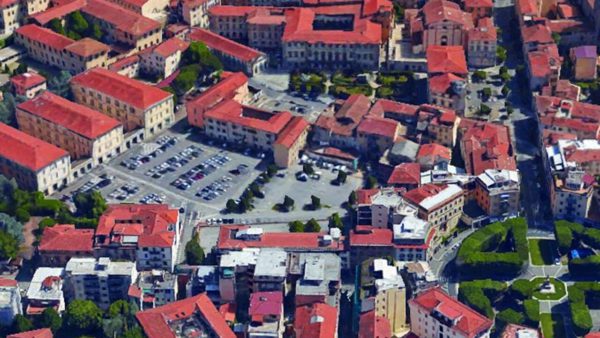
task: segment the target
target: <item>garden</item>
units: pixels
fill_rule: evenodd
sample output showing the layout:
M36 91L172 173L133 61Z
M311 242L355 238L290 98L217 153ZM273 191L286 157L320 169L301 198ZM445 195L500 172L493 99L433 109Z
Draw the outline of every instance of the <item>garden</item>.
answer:
M529 244L531 259L532 264L537 265L550 265L554 264L557 257L558 249L554 240L542 239L529 239Z

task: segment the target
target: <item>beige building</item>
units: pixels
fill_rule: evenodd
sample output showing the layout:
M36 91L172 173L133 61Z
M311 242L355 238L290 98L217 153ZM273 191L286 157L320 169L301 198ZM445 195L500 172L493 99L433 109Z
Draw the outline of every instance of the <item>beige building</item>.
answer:
M453 184L443 185L425 184L425 185L407 192L403 197L418 208L418 217L428 222L436 229L444 233L451 231L457 224L462 214L464 203L464 190L457 185Z
M220 5L220 0L186 0L181 2L182 9L182 15L184 22L194 27L209 28L209 17L208 13L210 8L216 5Z
M0 123L0 173L8 178L14 178L21 189L34 190L40 191L47 195L51 194L67 185L69 181L71 164L69 155L66 151L4 124Z
M147 0L143 1L123 0L109 0L109 1L122 7L128 10L144 16L150 18L158 16L160 13L164 12L169 4L169 0Z
M593 194L593 184L589 183L594 181L593 177L588 175L582 171L569 171L565 177L554 176L554 192L552 198L552 204L554 217L561 219L566 219L578 221L582 221L587 218L592 204Z
M13 92L16 95L22 96L28 99L30 99L34 97L47 89L46 83L46 79L42 76L36 73L32 72L28 72L11 77L10 81L12 86Z
M501 218L513 216L517 216L519 211L520 184L520 180L518 171L508 170L501 170L489 169L477 176L476 182L475 195L477 203L484 211L487 215L493 218Z
M100 68L95 68L74 77L71 82L71 88L76 102L101 112L116 119L122 123L125 133L140 128L144 128L144 138L147 138L171 125L174 121L174 108L173 95L165 91L119 74Z
M123 134L122 125L116 120L99 112L67 100L50 92L46 91L35 98L18 105L16 115L20 130L68 151L73 160L92 158L92 165L97 165L105 162L120 153L120 148L123 143Z
M292 118L291 122L288 124L280 134L275 142L273 147L274 161L277 166L284 168L290 167L299 162L299 152L305 147L309 130L309 123L304 118L296 116Z
M183 52L189 47L189 43L178 38L175 37L165 41L158 45L150 48L139 53L140 57L140 64L141 70L150 74L156 74L163 78L167 77L174 73L179 67Z
M20 4L18 0L10 0L12 1L7 1L0 4L0 33L4 35L8 35L15 31L20 25L19 18Z
M32 24L21 27L16 30L15 38L15 42L26 49L29 57L42 63L75 73L79 73L95 67L105 67L107 62L108 53L110 49L107 45L88 38L75 41L45 28Z

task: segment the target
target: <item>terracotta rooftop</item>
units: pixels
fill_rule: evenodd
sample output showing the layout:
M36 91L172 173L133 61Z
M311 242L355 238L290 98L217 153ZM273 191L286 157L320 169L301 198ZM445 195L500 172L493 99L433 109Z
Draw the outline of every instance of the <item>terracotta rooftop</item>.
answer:
M303 117L298 116L294 116L291 120L281 132L275 142L275 144L279 144L289 149L310 125Z
M396 166L389 177L387 183L389 185L400 185L404 184L413 185L420 185L420 163L403 163Z
M506 126L483 122L477 122L467 119L462 119L460 127L464 132L461 142L461 149L466 158L464 158L466 166L467 173L474 175L478 175L482 173L487 169L499 169L516 170L516 163L513 152L508 128Z
M294 320L294 328L297 338L328 338L333 337L337 334L338 313L337 308L323 303L315 303L310 305L298 307L296 308Z
M76 41L69 45L65 47L66 50L71 52L76 55L83 57L87 57L95 55L102 53L106 53L111 49L107 45L90 38L83 38L83 39Z
M255 292L250 294L250 302L248 310L248 314L252 317L258 316L262 318L264 316L271 316L280 317L283 312L283 293L280 291L272 291L270 292Z
M87 2L86 0L71 0L73 1L68 1L63 4L56 4L52 7L44 11L36 13L28 17L43 26L44 26L48 23L53 19L58 19L66 17L69 14L78 10L79 10L85 6Z
M231 99L227 99L213 107L204 113L205 117L246 127L274 134L279 134L290 121L292 118L292 114L286 111L273 113L265 111L252 107L243 105Z
M392 338L391 326L388 319L382 316L378 316L375 312L375 309L360 315L360 321L358 338Z
M75 41L55 32L49 29L38 26L34 24L30 24L19 27L15 32L17 35L21 35L29 39L37 42L43 45L49 46L57 51L61 51L74 42Z
M192 30L189 36L190 40L203 42L208 48L213 49L220 52L242 61L247 62L252 61L265 54L257 50L241 44L220 35L204 29L197 28Z
M397 121L388 118L372 117L367 116L358 124L357 132L363 134L377 135L379 136L388 138L392 140L396 140L399 124Z
M425 22L427 25L445 21L453 22L467 26L472 25L471 15L462 11L459 5L453 2L444 0L434 0L426 2L422 9L426 20Z
M535 24L530 26L526 26L521 29L523 41L525 43L550 44L554 43L550 29L547 25L543 24Z
M399 249L408 249L423 250L428 249L436 232L433 228L428 234L424 242L425 243L415 244L398 244L394 243L394 234L392 229L386 228L380 228L369 226L357 226L356 230L351 231L349 236L350 238L349 243L350 247L357 246L376 246L393 247Z
M93 244L94 230L90 229L75 229L74 225L62 224L58 224L54 226L45 228L38 248L41 253L57 251L65 252L69 251L78 252L91 255L93 250Z
M158 45L153 47L153 52L165 58L176 53L177 51L184 52L189 46L189 42L180 39L175 37L174 37L165 41Z
M417 156L417 158L432 157L439 157L447 160L451 160L451 150L446 147L436 143L427 143L429 144L424 144L420 146Z
M468 74L468 70L464 50L462 46L442 46L432 45L427 48L426 56L427 60L427 69L429 74L440 73L453 73L457 75L464 75Z
M0 122L0 142L3 146L0 149L0 157L5 158L33 171L37 171L69 155L66 151L51 144L38 139Z
M20 88L27 89L34 87L46 82L45 78L37 73L28 72L21 74L17 75L10 78L11 83L15 86Z
M113 3L103 0L87 0L87 5L81 9L82 12L99 19L108 22L118 30L122 31L137 37L143 36L161 28L160 22L145 17L132 11L127 10Z
M432 93L439 94L444 94L449 93L452 87L452 83L456 81L465 82L464 78L457 76L451 73L443 73L443 74L431 76L428 83L429 84L429 88Z
M29 331L8 335L7 338L52 338L54 337L51 330L48 328L43 328L41 329L40 329Z

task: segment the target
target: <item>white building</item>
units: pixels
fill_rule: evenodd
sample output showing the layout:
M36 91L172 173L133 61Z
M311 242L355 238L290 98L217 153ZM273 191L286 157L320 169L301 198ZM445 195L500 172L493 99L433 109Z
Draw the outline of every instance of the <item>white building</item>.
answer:
M508 170L487 169L477 177L476 181L475 196L477 203L492 220L500 219L513 216L517 216L519 211L520 183L520 179L518 171Z
M252 278L252 273L257 262L257 259L260 253L260 249L256 248L245 248L240 251L231 251L221 256L219 267L219 289L222 303L234 302L236 298L236 294L239 292L249 293L250 282Z
M129 287L137 278L137 272L134 262L113 262L107 257L102 257L97 260L94 258L71 258L65 267L67 283L70 295L74 299L82 299L94 301L100 308L107 309L115 300L126 300L127 298Z
M26 296L29 303L26 312L29 315L37 315L42 313L47 308L54 308L57 312L62 313L65 309L65 304L63 288L64 280L63 280L65 268L57 268L41 267L36 270L30 283Z
M387 228L391 225L401 222L403 218L411 215L413 216L417 214L417 208L407 202L393 189L383 189L371 197L371 225L380 228Z
M600 141L591 139L583 140L559 140L557 144L546 148L549 163L552 171L563 171L575 169L583 170L587 173L593 175L600 175L600 146Z
M262 249L258 257L254 271L253 278L253 292L272 291L284 291L286 282L288 255L283 249Z
M434 250L435 245L433 239L435 231L427 221L420 219L415 216L407 216L398 224L393 224L393 241L396 246L396 255L395 259L399 261L429 261Z
M9 326L12 324L14 316L18 314L23 314L22 308L21 297L20 289L16 280L0 278L0 326Z
M129 297L139 302L140 310L144 310L157 307L177 301L178 287L177 276L161 270L153 270L151 271L145 271L140 273L137 282L129 287Z
M571 220L582 221L587 218L592 205L594 177L582 171L577 171L573 170L568 172L566 176L562 175L555 175L554 180L554 193L552 197L552 204L554 217L560 219L567 219Z

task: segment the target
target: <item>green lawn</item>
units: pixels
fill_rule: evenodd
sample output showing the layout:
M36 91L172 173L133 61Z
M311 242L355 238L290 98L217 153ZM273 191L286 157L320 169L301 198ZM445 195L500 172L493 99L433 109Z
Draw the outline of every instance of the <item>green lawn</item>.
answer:
M546 280L546 277L539 277L532 280L532 281L536 286L536 290L533 294L533 297L539 300L558 300L566 295L566 289L565 284L561 281L554 278L550 278L550 282L555 286L555 293L548 294L537 291L539 286Z
M556 257L557 249L556 244L554 240L536 239L529 239L529 245L531 257L532 264L537 265L553 265Z
M540 316L543 335L546 338L561 338L566 336L565 333L564 323L561 316L559 314L541 313Z

